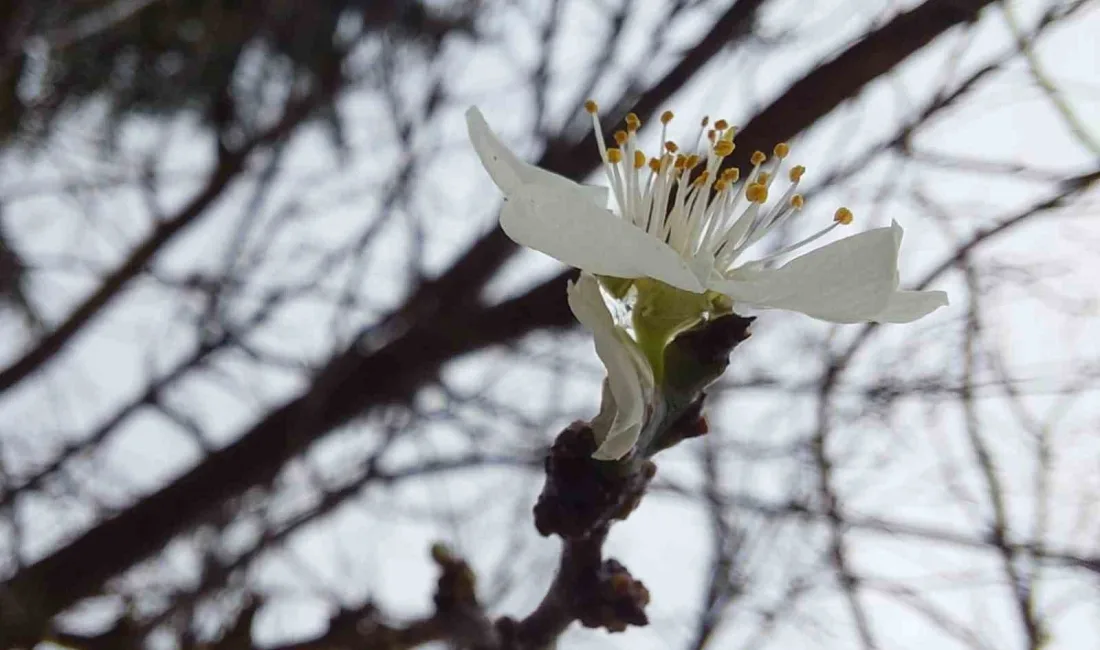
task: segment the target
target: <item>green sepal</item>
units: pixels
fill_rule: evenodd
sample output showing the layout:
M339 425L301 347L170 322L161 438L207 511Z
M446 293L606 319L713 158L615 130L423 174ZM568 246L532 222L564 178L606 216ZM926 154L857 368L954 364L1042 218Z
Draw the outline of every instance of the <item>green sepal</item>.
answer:
M705 320L713 308L712 298L706 294L698 294L684 291L650 278L643 278L635 281L634 285L637 290L632 316L635 338L653 368L656 381L661 384L664 371L664 348L678 335Z
M707 387L721 376L729 365L729 355L738 344L749 337L749 327L754 319L728 313L681 333L664 347L664 378L657 388L658 407L639 440L638 455L649 457L680 442L686 437L699 435L706 430L692 432L692 421L700 419L703 398Z
M721 376L729 365L729 355L738 344L750 336L749 328L754 319L731 313L711 320L679 335L665 347L665 374L662 388L666 395L676 397L675 401L680 404L692 403L706 387Z

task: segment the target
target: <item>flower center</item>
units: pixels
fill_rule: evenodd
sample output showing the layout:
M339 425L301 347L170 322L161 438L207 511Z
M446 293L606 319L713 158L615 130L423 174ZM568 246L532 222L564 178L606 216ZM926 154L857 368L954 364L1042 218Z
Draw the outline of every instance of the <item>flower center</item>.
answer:
M720 119L711 124L704 116L692 153L687 153L674 141L667 139L668 126L674 116L670 110L661 115L660 156L649 157L638 147L637 134L642 122L635 113L628 113L624 119L625 129L614 132L615 147L607 147L599 121L597 103L588 99L584 108L591 115L604 168L622 218L664 242L686 258L706 258L723 275L730 273L742 252L802 208L805 200L796 190L805 170L802 166L791 167L787 173L790 184L780 199L767 210L769 191L790 148L783 142L774 146L772 163L766 165L768 157L760 150L751 155L752 170L743 180L737 167L724 167L723 162L734 150L737 128ZM800 248L821 237L840 225L852 223L852 213L844 207L835 212L832 224L802 240L753 263L762 264Z

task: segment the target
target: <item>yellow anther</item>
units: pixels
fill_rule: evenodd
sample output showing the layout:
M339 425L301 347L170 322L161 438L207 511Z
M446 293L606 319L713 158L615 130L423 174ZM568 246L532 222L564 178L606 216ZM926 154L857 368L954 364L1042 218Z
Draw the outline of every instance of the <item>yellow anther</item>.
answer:
M853 213L846 207L842 207L837 209L834 215L834 221L843 225L848 225L853 222L854 217Z
M687 158L682 154L677 154L674 163L674 169L681 170L685 167Z
M659 173L661 166L661 161L656 158L649 158L648 165L651 171L655 173Z
M722 178L728 182L732 184L738 182L740 175L740 170L737 168L730 168L723 171Z
M640 169L645 166L646 162L646 157L644 153L639 150L634 150L634 169Z
M719 178L714 184L714 188L715 192L719 193L725 191L728 186L728 182L722 178Z
M733 140L737 132L737 127L733 126L726 129L723 134L722 139L729 141Z
M723 139L716 143L714 147L714 152L717 156L724 157L730 155L733 151L735 147L733 143Z
M718 119L714 125L715 129L722 131L726 130L729 126L728 122L723 119Z
M804 166L798 165L791 168L789 172L789 180L792 182L799 182L806 170Z
M709 172L703 171L700 175L693 180L691 184L696 187L700 187L704 185L708 181L709 177Z
M754 165L761 165L766 161L767 157L763 152L759 151L755 151L750 158L750 162Z
M635 113L631 112L626 115L624 119L627 127L627 130L632 132L636 131L640 128L641 124L641 120Z
M661 123L667 125L674 117L673 111L665 110L660 117Z
M586 111L590 114L596 114L598 111L598 104L594 101L589 99L584 102L584 107Z
M715 129L711 129L707 131L707 140L713 143L715 141L716 135L716 131Z
M616 164L622 161L622 152L617 148L608 148L607 153L608 161L613 164Z
M697 154L691 154L686 157L685 166L687 169L691 169L698 165L701 160Z
M779 143L774 146L773 152L776 157L780 159L784 159L789 155L790 149L789 145L786 143Z
M628 135L626 131L618 130L612 135L616 143L621 146L625 145L628 139Z
M750 202L759 203L761 204L767 201L768 195L768 190L764 185L757 183L749 185L746 189L746 197Z
M676 153L679 148L675 142L670 140L664 143L664 149L670 153Z
M804 197L800 194L795 194L790 201L791 206L795 209L801 210L803 208L805 201Z
M770 181L770 175L766 172L760 172L757 176L755 183L765 185Z

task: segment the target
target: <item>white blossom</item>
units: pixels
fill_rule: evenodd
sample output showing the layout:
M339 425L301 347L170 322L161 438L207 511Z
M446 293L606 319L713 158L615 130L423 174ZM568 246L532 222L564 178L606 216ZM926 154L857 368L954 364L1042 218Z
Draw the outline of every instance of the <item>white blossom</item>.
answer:
M475 107L467 112L468 133L482 163L505 197L500 226L514 241L593 274L623 278L652 278L690 293L718 292L747 307L788 309L836 324L869 321L899 323L913 321L949 303L943 291L899 291L898 256L903 230L896 222L829 243L773 268L773 264L852 220L851 212L841 207L829 226L769 256L747 262L742 259L746 250L798 212L805 202L796 190L805 168L796 165L786 172L790 184L780 199L766 209L770 191L789 150L785 144L776 145L771 163L761 151L752 155L753 168L742 180L737 168L722 169L722 160L733 151L736 129L720 119L711 125L704 119L696 148L704 154L686 153L666 136L672 112L662 114L660 155L647 157L636 141L641 121L631 113L626 119L626 129L615 132L615 148L605 144L594 102L588 102L609 187L618 207L617 213L606 208L608 190L579 184L520 160L500 141Z

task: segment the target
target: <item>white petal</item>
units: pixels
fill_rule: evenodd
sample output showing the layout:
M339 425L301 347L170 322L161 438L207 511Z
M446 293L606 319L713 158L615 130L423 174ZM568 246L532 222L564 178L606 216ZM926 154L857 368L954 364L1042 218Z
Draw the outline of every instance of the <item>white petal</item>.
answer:
M621 433L609 433L603 442L591 457L597 460L610 461L618 460L627 455L634 447L640 435L641 423L638 426L625 430Z
M906 323L914 321L949 303L947 295L944 291L896 291L890 298L885 309L871 320L882 323Z
M780 308L801 312L815 318L837 323L851 323L871 320L884 311L897 287L897 255L902 233L902 228L895 223L889 227L875 229L839 240L801 256L774 270L735 270L731 279L711 283L709 287L739 301L761 308Z
M595 274L626 278L651 277L687 291L703 293L703 284L682 257L668 245L639 228L617 217L614 213L587 200L576 191L566 192L535 184L522 186L507 197L500 219L503 230L517 243L542 252L567 264Z
M567 293L568 303L576 319L596 336L614 336L615 323L612 315L603 299L598 280L590 274L581 273L576 282L570 281L567 285Z
M495 183L506 196L524 184L539 184L561 191L581 192L586 199L602 207L607 206L608 188L581 185L569 179L520 160L498 137L490 128L480 111L475 107L470 107L466 113L469 138L483 165Z
M615 414L613 421L603 434L601 443L592 456L599 460L616 460L629 453L636 443L645 424L646 408L653 390L652 371L640 351L625 332L618 328L614 335L615 341L596 339L596 349L608 372L607 382L614 402Z
M607 391L614 400L616 411L614 419L606 432L597 432L602 437L601 444L593 457L603 460L617 459L629 452L638 438L645 420L645 410L653 384L652 373L640 352L622 329L615 326L611 315L604 302L596 278L583 273L576 283L569 283L567 290L569 304L578 321L592 332L596 350L607 371ZM644 368L639 366L637 357L641 357Z

